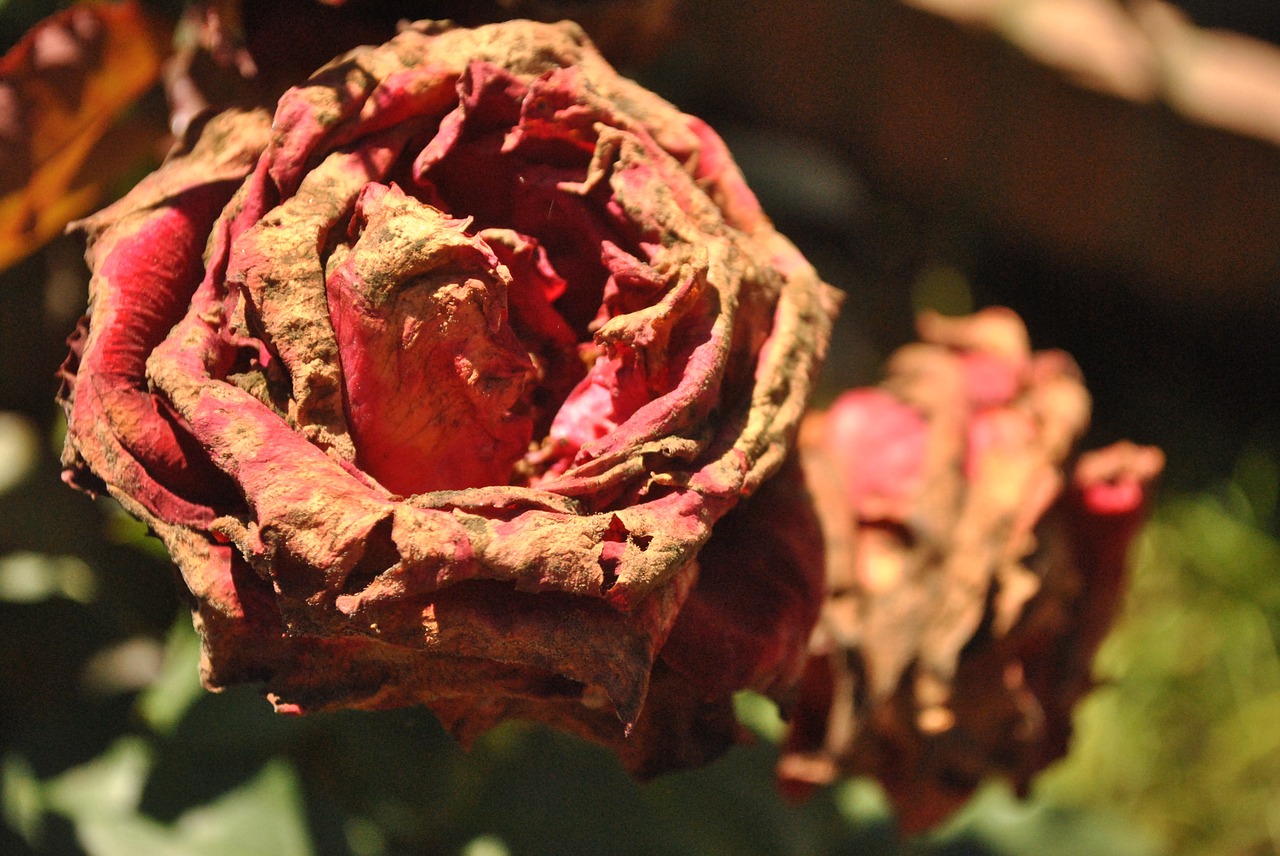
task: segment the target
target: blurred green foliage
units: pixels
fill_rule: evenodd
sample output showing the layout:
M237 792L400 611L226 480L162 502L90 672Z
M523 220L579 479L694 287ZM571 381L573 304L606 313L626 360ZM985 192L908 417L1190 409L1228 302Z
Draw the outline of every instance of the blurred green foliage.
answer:
M1047 801L1109 809L1132 818L1158 836L1172 854L1243 854L1280 852L1280 579L1280 544L1257 526L1275 524L1275 458L1260 458L1253 452L1223 497L1199 496L1169 502L1141 537L1127 614L1100 653L1096 666L1101 685L1079 710L1077 737L1068 761L1044 779L1038 794Z
M207 804L190 808L171 823L164 824L138 810L154 760L152 747L140 737L125 735L94 760L43 783L33 781L17 760L5 766L6 815L16 818L29 843L39 845L42 819L32 808L56 813L73 821L82 848L89 854L129 854L133 856L167 856L174 853L207 856L234 853L246 856L305 856L313 851L299 800L299 791L293 770L285 761L271 761L251 779ZM22 795L10 802L8 794Z

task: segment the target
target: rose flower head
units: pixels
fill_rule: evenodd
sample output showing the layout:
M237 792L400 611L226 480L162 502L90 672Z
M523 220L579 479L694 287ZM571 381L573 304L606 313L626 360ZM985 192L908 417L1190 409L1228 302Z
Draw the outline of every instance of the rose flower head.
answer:
M613 746L638 775L706 761L735 739L729 695L745 687L782 695L798 677L822 597L821 533L789 453L829 336L837 296L763 214L721 141L707 126L612 71L575 25L513 22L470 30L424 22L407 26L390 42L343 55L283 96L274 113L230 110L194 124L183 144L129 195L86 221L92 302L64 370L66 480L89 491L107 491L160 535L177 564L203 640L202 676L210 688L260 681L280 712L425 704L465 742L506 718L538 719ZM712 531L756 533L779 507L793 509L787 531L762 534L752 555Z
M1060 351L1032 352L1022 320L1007 309L993 308L959 319L927 313L918 320L922 342L905 346L892 357L882 386L846 392L825 412L808 417L801 434L801 457L826 536L828 593L778 774L784 790L798 797L839 775L861 773L879 777L908 831L933 825L961 805L985 775L1006 774L1023 790L1034 773L1065 753L1072 707L1089 688L1089 664L1113 617L1124 578L1126 549L1145 513L1147 494L1164 461L1159 450L1122 443L1072 459L1073 447L1088 425L1091 402L1073 360Z

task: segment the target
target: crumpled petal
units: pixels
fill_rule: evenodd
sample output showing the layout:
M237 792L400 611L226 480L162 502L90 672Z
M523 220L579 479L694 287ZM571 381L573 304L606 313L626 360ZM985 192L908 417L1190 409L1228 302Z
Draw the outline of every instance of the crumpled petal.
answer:
M802 430L801 457L826 533L828 598L814 638L778 777L784 791L798 797L842 774L871 774L881 779L907 831L932 826L960 806L985 775L1002 772L1025 790L1033 774L1065 753L1073 703L1089 689L1089 664L1108 627L1123 585L1126 548L1144 514L1150 487L1164 463L1159 450L1120 443L1071 461L1072 447L1087 427L1090 401L1074 363L1063 352L1032 352L1022 322L1009 310L994 308L960 319L927 314L919 320L922 343L905 346L892 357L882 386L845 393L827 412L810 416Z
M510 716L543 720L611 745L641 775L709 759L736 739L728 696L748 685L784 696L798 674L822 589L817 522L776 538L767 551L806 558L738 567L734 545L708 546L715 524L753 494L812 511L795 477L769 482L787 458L825 349L838 299L788 241L774 231L711 129L613 72L574 25L516 22L469 30L426 22L407 26L388 44L347 53L283 96L275 112L225 112L192 130L193 141L124 199L87 221L92 310L63 373L69 428L64 463L74 485L111 493L166 541L190 591L204 642L203 678L212 687L259 680L281 712L426 703L465 741ZM712 659L688 650L748 612L757 617Z

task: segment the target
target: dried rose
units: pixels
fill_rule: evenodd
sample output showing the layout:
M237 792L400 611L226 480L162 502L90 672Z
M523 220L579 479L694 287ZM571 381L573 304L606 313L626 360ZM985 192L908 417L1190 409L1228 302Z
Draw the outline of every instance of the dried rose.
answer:
M92 305L64 372L69 431L63 462L73 485L109 492L160 535L178 564L204 640L203 678L210 687L260 680L280 712L425 703L464 741L511 716L543 720L613 745L639 774L701 762L735 736L728 694L745 686L781 693L803 666L805 641L821 600L820 533L796 478L765 484L785 461L827 343L836 298L789 242L774 231L715 133L607 67L576 26L516 22L470 30L419 22L384 45L343 55L283 97L274 115L228 111L191 130L191 141L124 199L88 220ZM770 537L748 562L737 544L706 547L714 523L766 530L783 502L796 507L793 531ZM774 564L760 559L790 550L799 557ZM734 644L706 645L727 627Z
M923 343L906 346L893 357L881 388L854 390L805 422L800 443L805 472L817 500L827 543L828 600L817 632L779 774L784 790L799 796L841 774L870 773L882 780L907 830L927 828L957 808L986 774L1003 773L1025 789L1033 774L1065 752L1073 704L1089 687L1089 663L1110 622L1122 584L1127 545L1144 513L1147 490L1164 463L1158 450L1123 443L1080 457L1069 486L1062 475L1073 446L1088 424L1090 400L1072 360L1061 352L1031 352L1023 323L1009 310L989 309L967 318L949 319L928 313L919 320Z

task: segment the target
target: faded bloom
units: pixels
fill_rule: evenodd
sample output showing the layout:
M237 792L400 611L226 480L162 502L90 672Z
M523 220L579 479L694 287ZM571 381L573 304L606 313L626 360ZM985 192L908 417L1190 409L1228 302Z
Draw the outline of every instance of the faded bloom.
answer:
M828 593L779 774L784 789L797 796L842 774L863 773L878 776L897 807L904 827L915 831L938 822L962 803L986 774L1005 773L1024 789L1033 774L1065 752L1073 704L1089 688L1089 663L1111 620L1122 585L1126 548L1143 516L1149 486L1164 464L1160 451L1124 443L1084 455L1070 468L1071 450L1088 425L1090 401L1073 361L1064 352L1031 352L1024 324L1010 310L989 309L963 319L924 314L919 323L922 340L895 353L882 386L845 393L827 412L806 419L800 442L804 469L817 501L826 538Z
M189 592L204 643L203 676L210 687L260 680L280 712L425 703L464 741L508 717L539 719L612 745L640 775L705 761L734 739L729 694L746 686L779 695L798 677L822 592L820 532L793 462L779 479L824 351L837 299L788 241L773 230L714 132L611 70L575 26L516 22L470 30L415 23L382 47L353 50L284 95L274 114L229 111L193 126L187 143L125 198L87 221L92 302L66 368L67 479L86 490L108 490L166 541ZM723 532L764 532L750 548L711 530L722 517ZM771 514L793 518L787 531L769 532Z

